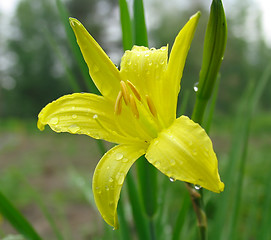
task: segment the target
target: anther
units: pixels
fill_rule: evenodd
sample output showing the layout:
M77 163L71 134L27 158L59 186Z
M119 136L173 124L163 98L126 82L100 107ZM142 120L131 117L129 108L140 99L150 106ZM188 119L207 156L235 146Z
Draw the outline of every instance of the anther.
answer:
M133 98L132 94L130 94L130 99L131 109L134 115L137 119L139 118L139 114L136 104L134 97Z
M116 115L119 115L121 113L122 109L122 100L121 102L123 95L121 90L118 94L115 104L114 110Z
M132 84L128 79L127 82L127 83L130 88L134 94L136 98L140 101L141 101L141 97L138 91L134 85L133 86L133 82Z
M123 81L120 82L121 90L126 106L127 105L129 104L129 95L127 87L125 82Z
M146 98L149 109L154 117L157 117L157 112L154 104L150 97L147 95L146 94Z

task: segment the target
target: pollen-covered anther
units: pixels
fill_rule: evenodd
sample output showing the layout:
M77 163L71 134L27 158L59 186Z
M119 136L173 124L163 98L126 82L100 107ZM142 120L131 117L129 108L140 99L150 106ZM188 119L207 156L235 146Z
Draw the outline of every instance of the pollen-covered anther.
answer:
M147 95L146 94L146 98L148 106L150 111L154 117L157 117L157 112L154 104L151 98Z
M139 114L137 106L134 98L132 94L130 94L130 103L131 109L134 115L137 119L139 118Z
M128 80L127 79L127 83L131 90L134 94L136 98L140 101L141 101L141 97L137 89L133 84L133 83Z
M123 95L122 91L121 90L118 94L115 104L114 111L116 115L120 115L120 114L122 110L122 100L121 102Z
M121 90L124 100L125 104L128 105L129 103L129 95L126 83L123 81L120 82Z

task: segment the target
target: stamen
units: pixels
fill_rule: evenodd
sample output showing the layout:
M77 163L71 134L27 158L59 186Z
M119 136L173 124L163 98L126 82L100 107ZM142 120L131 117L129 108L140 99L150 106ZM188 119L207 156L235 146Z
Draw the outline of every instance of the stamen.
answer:
M146 94L146 98L149 109L154 117L157 117L157 112L154 104L150 97L147 95Z
M134 97L133 98L132 94L130 94L130 99L131 109L134 115L137 119L139 118L139 114L136 104Z
M133 86L133 82L132 84L128 79L127 82L127 83L130 88L138 100L141 101L141 97L138 91L134 85Z
M121 90L118 94L117 98L116 99L114 110L114 111L116 115L120 115L120 114L122 110L122 100L121 102L123 95Z
M121 90L126 106L127 105L129 104L129 95L127 87L125 82L123 81L120 82Z

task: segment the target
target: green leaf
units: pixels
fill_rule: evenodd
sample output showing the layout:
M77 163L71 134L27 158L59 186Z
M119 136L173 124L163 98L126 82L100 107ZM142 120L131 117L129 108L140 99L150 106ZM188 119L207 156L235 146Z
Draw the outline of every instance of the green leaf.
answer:
M134 33L134 43L135 45L148 47L148 42L147 31L145 21L144 11L143 0L134 0L133 10L134 10Z
M84 60L78 45L77 44L75 36L70 26L69 21L69 14L66 8L62 2L61 0L56 0L56 2L59 14L62 22L64 26L68 41L74 55L78 65L80 69L87 88L88 88L88 91L92 93L99 94L99 92L95 85L91 79L88 72L88 68Z
M23 235L26 239L33 240L41 240L41 238L31 225L26 219L12 204L0 191L0 212L14 227L17 231Z
M133 44L132 27L129 11L128 6L126 0L119 0L120 12L120 17L122 29L122 34L123 48L125 52L125 50L129 50L132 48Z

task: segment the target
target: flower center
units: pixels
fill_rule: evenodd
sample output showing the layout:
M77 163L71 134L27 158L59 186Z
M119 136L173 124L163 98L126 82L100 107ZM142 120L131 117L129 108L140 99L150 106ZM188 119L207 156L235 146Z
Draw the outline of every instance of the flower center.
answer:
M124 110L123 102L132 115L137 121L141 129L151 138L155 138L160 130L161 126L156 108L150 96L148 95L142 96L134 84L128 80L126 81L120 81L120 90L116 99L115 106L114 110L116 115L120 115Z

